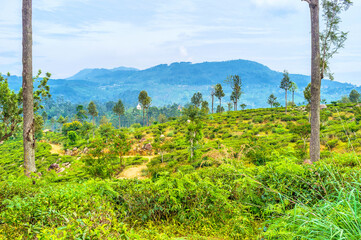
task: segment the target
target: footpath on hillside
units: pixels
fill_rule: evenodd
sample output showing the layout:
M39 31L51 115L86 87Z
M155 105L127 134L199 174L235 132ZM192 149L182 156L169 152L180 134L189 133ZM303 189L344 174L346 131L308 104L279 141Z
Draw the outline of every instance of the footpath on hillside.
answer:
M146 179L146 177L144 176L142 176L143 170L144 172L147 168L147 165L151 160L155 156L141 156L148 159L148 161L140 165L134 166L131 167L123 170L117 177L119 179ZM64 155L64 151L62 150L62 146L60 145L49 143L50 144L52 148L50 151L53 154L58 154L62 156ZM135 156L124 156L124 158L128 158L133 157Z

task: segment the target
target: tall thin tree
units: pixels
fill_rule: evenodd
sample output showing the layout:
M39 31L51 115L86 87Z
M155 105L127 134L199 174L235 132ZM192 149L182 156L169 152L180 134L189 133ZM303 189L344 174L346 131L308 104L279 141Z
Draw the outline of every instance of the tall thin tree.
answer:
M232 75L226 79L225 82L229 84L230 84L231 87L233 91L232 92L230 99L234 104L234 111L238 111L237 110L238 101L241 96L242 92L241 93L242 87L242 81L239 75Z
M215 88L216 87L212 86L210 92L212 100L212 115L214 112L214 100L215 92Z
M222 98L226 95L225 94L224 92L221 84L217 84L215 87L215 95L219 100L220 105L219 106L220 112L222 108L221 109L222 105L221 107L222 103L221 105L222 101L221 103Z
M34 111L33 82L32 55L32 0L23 0L22 5L22 16L23 38L22 42L23 48L22 58L23 70L22 74L23 80L22 86L23 94L23 138L24 158L24 162L25 174L29 177L31 172L36 172L35 157L35 134Z
M330 73L329 65L329 61L338 50L343 47L347 37L347 33L340 31L339 26L341 21L340 14L343 11L347 10L352 3L350 0L322 0L323 16L325 23L325 29L320 35L320 22L319 18L320 4L320 0L300 0L307 2L310 8L311 22L311 108L311 118L310 157L312 162L318 161L320 157L320 108L321 82L325 74L328 75L330 79L333 79L332 73ZM322 52L321 56L320 45Z
M291 83L289 75L287 71L285 70L283 74L283 78L281 82L280 88L285 90L285 113L287 113L287 93L288 91L291 87Z
M121 127L121 115L124 115L125 111L124 105L123 104L121 100L119 99L117 103L116 103L112 109L115 114L118 115L119 121L119 130Z

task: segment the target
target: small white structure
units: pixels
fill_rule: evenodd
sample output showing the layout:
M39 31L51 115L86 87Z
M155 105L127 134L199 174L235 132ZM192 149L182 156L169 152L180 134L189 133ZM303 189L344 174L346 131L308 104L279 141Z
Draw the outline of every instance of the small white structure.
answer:
M321 104L320 107L321 111L323 109L327 109L327 106L325 104Z
M141 110L142 108L140 104L138 104L137 107L138 110Z

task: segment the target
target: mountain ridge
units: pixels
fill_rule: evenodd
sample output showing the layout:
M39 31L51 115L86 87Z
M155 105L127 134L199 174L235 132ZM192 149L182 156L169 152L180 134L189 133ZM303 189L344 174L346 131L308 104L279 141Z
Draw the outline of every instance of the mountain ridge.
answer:
M196 63L184 62L177 62L169 64L161 64L142 70L134 68L122 67L110 69L99 68L82 70L76 74L66 79L51 79L49 83L52 95L56 97L61 95L65 99L73 102L106 101L115 101L120 98L127 104L136 105L139 91L146 90L153 100L153 105L161 106L174 103L181 104L187 103L195 92L201 92L206 100L210 102L211 98L209 93L211 86L219 83L223 85L226 96L222 101L224 103L229 102L231 88L223 82L230 75L239 75L243 82L243 93L239 102L244 103L250 107L267 107L267 98L271 93L275 94L280 102L284 105L284 91L278 87L283 76L281 72L275 71L264 65L253 61L239 59L229 61ZM344 95L355 89L361 92L361 88L351 84L334 81L322 80L322 98L326 98L328 102L340 99ZM310 77L302 74L290 74L290 78L298 85L299 91L295 93L295 103L303 103L303 90L310 81ZM20 88L19 81L20 77L11 77L14 81L9 80L10 86L14 89Z

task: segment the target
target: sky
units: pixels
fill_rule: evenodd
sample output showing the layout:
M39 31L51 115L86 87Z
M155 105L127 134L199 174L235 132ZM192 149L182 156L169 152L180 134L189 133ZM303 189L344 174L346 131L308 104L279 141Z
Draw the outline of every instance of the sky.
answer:
M114 68L122 66L144 69L160 64L185 61L196 63L207 61L222 61L240 59L257 61L277 71L287 70L291 73L310 75L310 20L308 4L300 0L225 0L221 1L211 0L84 0L33 0L33 58L34 72L39 69L52 73L53 78L67 78L85 68ZM361 85L361 0L355 0L353 5L342 17L341 30L350 32L344 49L331 60L331 68L335 75L335 80ZM21 75L21 0L0 0L0 72Z

